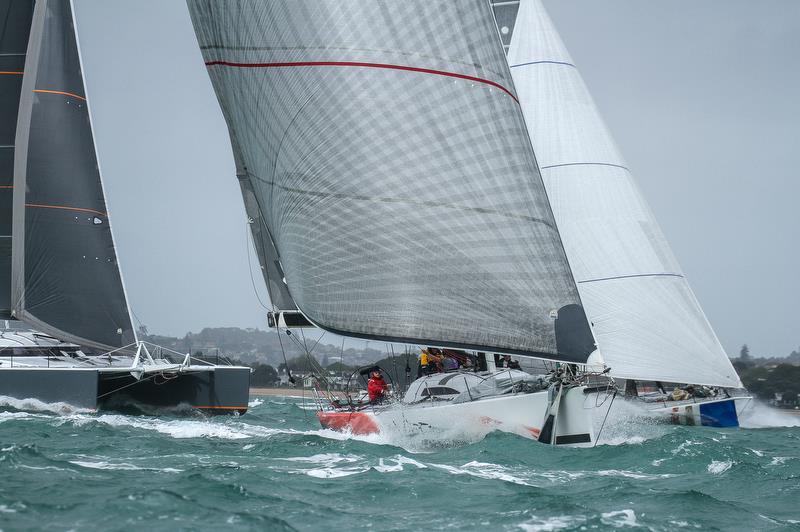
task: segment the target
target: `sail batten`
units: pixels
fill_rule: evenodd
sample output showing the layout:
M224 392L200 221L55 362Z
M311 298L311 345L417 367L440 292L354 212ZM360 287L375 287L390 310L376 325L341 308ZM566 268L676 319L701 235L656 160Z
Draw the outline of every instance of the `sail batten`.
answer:
M602 356L615 377L726 386L742 386L737 375L698 303L666 239L604 123L574 63L539 0L521 0L508 55L509 64L562 240Z
M257 207L293 303L313 324L347 336L525 354L558 360L585 361L594 345L546 197L489 4L482 0L440 3L413 0L387 3L308 0L263 3L190 0L188 4L202 54L228 125L246 204ZM583 342L569 343L567 330Z
M96 151L71 3L67 0L41 0L36 2L22 87L15 143L17 151L14 167L12 282L12 314L41 332L93 349L109 350L128 345L136 341L117 259Z

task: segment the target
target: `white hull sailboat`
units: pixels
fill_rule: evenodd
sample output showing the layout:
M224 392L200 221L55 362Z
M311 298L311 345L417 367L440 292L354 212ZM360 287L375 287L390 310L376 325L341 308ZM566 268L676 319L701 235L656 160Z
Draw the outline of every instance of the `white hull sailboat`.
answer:
M304 0L265 2L189 0L189 9L202 54L228 126L237 173L273 310L267 321L280 329L310 325L344 336L542 359L584 366L596 348L545 191L489 3L484 0L441 2L406 0L399 2ZM426 397L356 410L323 410L319 415L324 425L357 431L446 432L457 420L474 427L504 430L549 443L591 444L593 440L581 380L556 379L547 390L472 395L479 386L467 386L457 398ZM410 385L417 389L437 377L431 375ZM474 379L493 379L491 372Z

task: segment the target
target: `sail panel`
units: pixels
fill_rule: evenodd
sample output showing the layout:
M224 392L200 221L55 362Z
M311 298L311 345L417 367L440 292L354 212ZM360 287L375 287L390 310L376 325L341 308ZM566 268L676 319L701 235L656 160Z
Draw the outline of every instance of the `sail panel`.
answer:
M690 288L656 220L605 125L579 73L539 0L521 0L508 59L537 157L562 239L602 356L615 377L728 386L742 386L737 375Z
M14 148L20 94L34 4L31 0L0 0L0 19L3 23L0 27L0 319L9 319L11 315L11 252Z
M23 83L19 125L16 137L18 152L15 164L14 239L12 293L15 316L42 332L85 346L108 350L129 344L135 340L116 256L97 160L70 3L66 0L45 0L36 3L28 62Z
M300 310L317 326L350 336L517 353L561 360L584 361L594 347L540 177L489 4L482 0L458 2L343 2L327 0L258 3L245 1L218 2L189 0L189 8L202 51L235 147L275 246L290 294ZM557 341L556 329L580 341Z

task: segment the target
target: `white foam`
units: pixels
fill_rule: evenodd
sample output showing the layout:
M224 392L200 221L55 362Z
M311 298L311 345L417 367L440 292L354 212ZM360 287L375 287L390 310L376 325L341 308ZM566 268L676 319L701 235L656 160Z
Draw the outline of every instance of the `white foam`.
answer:
M535 485L515 475L511 474L507 468L494 464L473 461L459 467L443 464L429 464L431 467L445 471L455 475L468 475L485 479L498 480L515 484L527 486L533 486Z
M707 471L712 474L719 475L730 469L733 465L733 461L719 461L713 460L707 467Z
M601 522L606 525L612 526L616 528L625 527L638 527L639 525L636 518L635 512L631 509L624 509L622 510L602 513L601 518Z
M534 518L527 522L517 525L523 530L527 532L551 532L570 528L574 528L585 522L585 518L570 516L557 516L548 518Z
M37 412L48 412L58 414L69 414L83 412L92 412L92 409L81 408L63 402L47 403L34 398L24 399L20 399L4 396L0 396L0 407L10 407L19 410Z
M344 455L337 453L324 453L310 456L306 456L282 458L277 458L277 460L317 464L328 465L332 465L344 462L347 463L353 463L363 460L363 457L355 455Z
M693 447L705 445L702 441L687 440L682 443L676 448L671 451L672 455L691 456L695 456L701 452L698 450L694 450Z
M369 470L369 468L347 468L341 469L323 468L304 471L310 477L330 479L328 478L337 478L349 476L365 472Z
M254 408L260 406L264 403L264 399L256 398L248 402L248 408Z
M166 419L154 417L138 416L129 416L118 414L104 414L100 415L77 415L57 418L57 424L71 423L77 426L82 426L94 423L115 427L126 427L157 432L176 439L207 438L227 440L235 440L251 438L267 438L280 434L297 434L302 432L289 429L276 429L242 422L235 418L191 419Z
M669 474L660 474L656 475L622 470L601 470L597 471L597 475L602 476L620 477L629 478L640 480L656 480L673 477L675 475Z
M173 473L178 473L184 471L180 469L170 468L141 467L125 462L114 463L102 460L70 460L69 463L90 469L111 470L144 471L155 471Z

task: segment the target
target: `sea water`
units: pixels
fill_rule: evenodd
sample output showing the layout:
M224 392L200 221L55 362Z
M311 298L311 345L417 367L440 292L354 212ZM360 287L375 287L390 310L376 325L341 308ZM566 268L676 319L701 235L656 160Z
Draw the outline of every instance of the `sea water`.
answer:
M595 449L555 448L507 434L493 433L454 440L425 437L351 437L318 428L310 401L300 398L254 397L247 414L239 417L202 417L152 416L83 412L67 406L5 400L0 408L0 529L9 530L494 530L800 530L800 430L797 417L782 417L764 409L756 410L748 424L758 428L720 429L661 425L623 404L615 406Z

